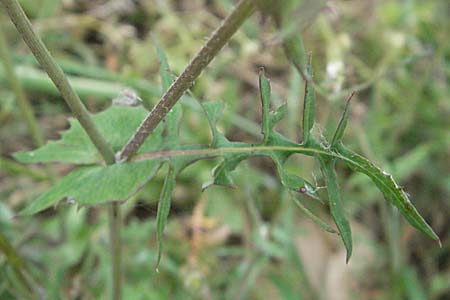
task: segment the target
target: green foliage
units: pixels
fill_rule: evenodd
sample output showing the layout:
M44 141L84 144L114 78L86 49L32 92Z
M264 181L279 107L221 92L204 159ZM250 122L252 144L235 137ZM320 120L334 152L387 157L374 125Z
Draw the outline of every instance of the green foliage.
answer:
M91 164L103 161L88 136L77 121L73 118L69 119L70 129L62 133L61 139L49 142L45 145L33 151L15 153L14 157L21 162L27 163L48 162L59 162L79 164ZM119 151L123 145L127 142L134 132L135 128L139 125L146 116L147 112L143 107L132 107L120 105L113 105L92 117L115 152ZM154 135L147 140L140 150L141 153L157 150L161 146L162 142L161 132L163 126L159 126Z
M346 260L348 262L351 256L352 252L352 239L350 225L344 213L344 209L343 204L341 198L340 191L336 174L335 169L335 159L327 159L321 158L320 161L321 168L324 175L325 181L327 187L330 211L334 221L338 229L344 244L347 251Z
M308 0L258 1L267 3L265 14L274 16L276 6L285 8L275 23L254 18L246 23L227 48L197 80L183 100L181 136L171 140L165 139L179 123L166 120L150 138L156 141L156 146L140 153L124 166L153 161L160 167L158 173L136 193L128 186L130 199L121 203L123 221L124 299L199 299L206 297L216 299L333 299L335 282L317 282L319 268L328 274L347 272L367 275L348 282L339 282L339 292L358 299L446 299L450 289L448 257L448 219L450 183L448 174L449 118L448 60L450 45L446 40L449 22L447 1L376 1L367 9L350 9L345 2L335 2L330 8L339 14L323 10L316 23L304 29L312 10L325 1ZM5 248L0 249L0 299L69 298L92 299L107 298L111 260L106 241L107 220L101 204L80 209L74 197L67 201L56 199L55 206L34 218L13 216L50 186L55 187L44 170L48 168L58 181L77 164L75 171L103 169L101 159L82 133L57 141L48 144L49 153L36 148L38 159L23 152L17 155L22 159L65 163L25 165L11 160L12 152L32 146L8 83L7 72L0 61L0 131L2 156L0 160L0 230L30 268L24 272L27 278L34 278L41 297L30 297L14 269L14 261ZM127 87L135 88L148 110L171 83L174 76L161 58L161 49L146 31L157 32L175 74L180 74L210 28L236 1L227 0L192 6L188 0L177 1L177 5L166 5L163 0L149 9L136 4L102 18L101 27L86 11L101 12L110 11L107 1L93 1L85 4L64 5L58 0L22 1L42 37L86 105L96 118L111 109L123 114L130 127L119 142L109 141L117 152L133 133L147 112L142 108L115 105L105 110L105 105ZM51 138L66 125L63 119L68 107L58 101L59 93L46 74L26 52L5 18L5 29L13 55L16 73L32 104L42 131ZM303 144L262 145L261 128L255 121L261 116L256 99L257 76L247 76L261 63L271 66L273 90L269 127L297 142L301 131ZM342 237L323 234L309 224L303 213L328 232L340 233L330 206L333 197L339 197L343 215L352 224L353 248L352 261L347 267L335 262L336 255L345 256L329 239L339 242ZM309 89L314 89L318 101L299 101L304 82L275 45L282 45L289 61L308 79L306 49L316 55L314 81L308 80ZM411 194L414 204L443 239L442 249L414 231L400 214L410 218L414 225L434 236L408 204L406 190ZM218 111L211 131L218 132L216 144L207 147L209 131L206 118L201 118L202 107L193 98ZM323 187L326 177L319 170L320 160L337 166L328 171L337 175L340 189L328 196L332 186ZM354 89L359 96L346 105L345 113L352 109L350 126L337 126L343 99ZM240 188L233 190L211 187L201 195L200 185L207 180L214 162L216 166L211 182ZM308 103L317 106L312 118L301 121L300 107ZM119 131L128 125L101 126L103 130ZM337 63L343 66L338 79L330 72ZM71 20L65 27L53 21L66 18L68 12ZM100 191L87 180L82 182L94 194ZM323 127L330 142L316 138ZM215 158L197 163L184 170L185 165L202 158ZM404 186L400 188L374 161ZM229 144L241 140L259 144ZM310 190L309 197L297 190L303 188ZM80 184L74 177L68 184ZM257 155L265 158L245 160ZM260 37L268 47L260 46ZM79 125L71 120L71 128Z
M97 205L113 201L122 201L128 199L147 183L159 169L160 161L155 160L122 164L117 164L109 166L91 166L78 168L67 175L50 189L28 205L21 213L23 215L31 215L58 204L63 199L67 199L67 203L82 206L88 206Z
M162 237L170 206L170 195L175 183L175 175L192 161L216 155L223 156L222 160L213 170L213 180L209 183L205 184L203 188L215 185L234 186L231 173L243 161L253 156L268 156L274 161L282 184L289 190L299 195L303 194L318 199L315 187L302 178L286 171L286 161L292 154L301 153L313 156L319 160L328 190L328 207L346 248L348 262L352 252L352 241L349 223L345 215L335 171L335 161L342 161L355 171L363 173L370 177L388 201L397 207L410 224L433 239L439 240L437 236L420 215L410 201L407 195L395 182L392 177L361 156L347 149L341 141L349 114L349 100L330 147L319 143L310 135L308 145L300 145L284 137L273 129L274 125L284 116L285 106L280 107L275 113L270 112L270 84L262 68L260 74L260 85L262 112L262 131L264 138L261 144L250 144L229 141L216 127L223 105L218 102L206 102L203 106L210 125L213 138L210 148L203 149L198 146L181 147L179 143L178 130L182 110L174 109L167 116L165 130L154 133L142 151L147 151L141 160L107 167L91 166L77 169L40 197L24 210L23 214L33 214L58 203L62 198L67 198L80 205L95 205L114 200L124 200L130 197L155 174L163 160L168 160L169 170L161 195L157 218L159 249L162 248ZM46 161L50 158L60 160L74 153L81 153L68 162L88 163L93 161L95 152L88 139L83 137L81 128L73 121L71 129L62 136L62 140L51 143L35 151L17 154L17 158L27 162ZM111 138L110 142L114 149L120 148L120 143L127 140L114 133L125 132L129 136L132 128L126 120L134 119L142 110L137 108L113 107L95 116L94 120L100 129L106 136ZM335 231L297 201L304 213L328 232ZM305 118L312 118L311 110L315 96L306 90L305 101L310 101ZM168 69L167 61L160 48L158 48L162 66L162 82ZM64 156L57 156L55 147L65 148L67 152ZM147 156L161 151L166 151L166 156ZM303 122L309 126L313 121ZM115 124L114 130L110 127Z

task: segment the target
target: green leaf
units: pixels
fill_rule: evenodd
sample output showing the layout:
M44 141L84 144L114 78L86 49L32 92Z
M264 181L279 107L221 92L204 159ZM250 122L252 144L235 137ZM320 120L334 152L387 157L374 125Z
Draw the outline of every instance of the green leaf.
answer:
M234 188L235 186L234 182L230 174L233 170L234 171L239 164L241 162L251 156L249 155L251 154L246 153L242 154L236 154L228 155L212 170L213 180L202 185L202 191L213 185L217 185L229 187Z
M331 143L331 147L333 147L337 145L342 139L348 121L350 109L350 102L355 93L356 92L352 92L352 93L347 100L346 103L343 115L342 116L335 132Z
M406 220L414 227L434 240L440 242L439 238L430 226L426 222L418 212L403 189L396 183L391 175L383 171L368 160L360 155L355 153L347 148L342 143L338 143L334 149L340 155L340 159L352 169L368 176L384 195L385 199L392 203L396 207L397 207Z
M289 173L285 170L285 163L287 159L287 155L283 155L279 153L274 152L269 155L275 163L282 184L289 190L298 193L304 194L321 202L322 202L318 196L315 189L313 185L304 179L296 175Z
M102 158L77 120L69 118L70 127L68 131L63 132L60 139L56 141L51 141L36 150L24 152L18 152L13 156L18 160L25 163L52 162L62 162L80 164L92 164L98 162L102 162ZM148 113L143 107L133 107L118 105L112 105L107 109L93 116L94 121L103 135L110 144L115 152L120 151L122 147L134 133L136 129L144 119ZM158 126L154 133L147 139L138 153L149 152L158 148L162 144L161 131L162 127Z
M46 192L40 196L24 209L20 214L23 215L31 215L55 205L65 198L71 203L86 206L97 205L113 201L121 201L126 200L132 196L155 175L161 164L161 159L156 159L120 164L116 164L104 167L98 166L80 167L70 173Z
M305 83L305 94L304 98L303 117L303 144L307 144L309 140L312 128L313 128L315 119L315 94L313 85L307 81ZM308 66L307 70L312 78L312 66L311 61Z
M287 115L287 104L284 104L277 108L277 109L270 117L270 129L273 129L274 126Z
M167 221L168 216L170 211L171 200L171 196L175 183L176 175L174 170L172 166L170 166L167 174L165 180L161 193L160 198L158 205L157 218L157 230L158 252L157 261L156 265L156 269L158 269L161 258L162 253L163 241L163 234Z
M265 75L265 71L262 66L259 70L259 83L260 97L262 105L262 132L264 136L263 144L267 142L269 138L271 127L269 107L270 109L270 103L271 89L269 81Z
M346 260L347 264L352 254L352 244L351 229L348 221L345 215L341 199L339 187L334 167L335 167L335 159L325 159L321 158L320 161L322 171L324 175L325 180L329 197L329 205L331 214L340 234L347 251Z

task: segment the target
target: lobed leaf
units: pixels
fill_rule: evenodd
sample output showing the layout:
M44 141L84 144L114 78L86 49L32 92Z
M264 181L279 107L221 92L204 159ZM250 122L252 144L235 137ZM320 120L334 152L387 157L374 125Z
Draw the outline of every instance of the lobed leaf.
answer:
M67 131L63 132L60 139L56 141L50 141L43 146L35 150L18 152L14 154L14 158L25 163L52 162L60 162L80 164L90 164L102 162L100 155L77 120L69 118L70 127ZM134 133L136 129L146 116L148 112L143 107L132 107L120 105L112 105L107 109L93 116L93 120L105 138L111 145L114 151L120 151L122 147ZM148 152L158 149L162 142L161 133L162 127L158 126L154 133L147 139L138 153Z
M81 167L71 172L49 190L44 193L28 205L25 209L21 211L20 215L32 215L57 204L63 199L66 198L68 202L82 206L96 205L113 201L121 201L126 200L132 196L154 176L159 168L161 163L161 159L156 159L122 164L116 164L104 167L98 166Z

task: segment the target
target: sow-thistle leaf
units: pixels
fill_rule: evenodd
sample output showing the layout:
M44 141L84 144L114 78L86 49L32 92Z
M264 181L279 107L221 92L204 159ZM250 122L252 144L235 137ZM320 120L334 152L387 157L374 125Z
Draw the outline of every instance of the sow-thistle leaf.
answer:
M245 153L243 154L235 154L231 156L225 157L222 162L215 167L212 172L213 176L213 180L202 185L202 190L206 189L212 185L218 185L232 188L236 187L230 173L235 170L239 163L251 156Z
M430 226L426 222L418 212L403 189L396 183L391 175L383 171L368 160L360 155L355 153L347 148L342 143L338 143L334 149L340 156L339 158L352 169L366 175L370 178L383 194L386 199L399 209L401 213L411 225L426 235L440 243L439 238Z
M307 144L309 140L310 134L311 136L311 131L314 125L315 115L315 94L313 85L307 81L305 83L305 94L304 98L303 117L303 144ZM310 60L307 70L310 76L312 77L312 64Z
M329 197L329 205L331 214L340 234L347 251L346 260L347 264L352 254L352 244L351 229L348 221L345 215L341 199L339 187L334 167L335 167L335 159L330 159L326 160L322 158L320 159L321 167L325 180Z
M131 197L154 176L160 166L161 160L159 159L136 162L110 165L105 167L99 166L81 167L71 172L51 188L28 205L21 213L21 215L32 215L57 204L63 199L67 199L69 203L85 206L97 205L113 201L122 201Z
M156 269L158 269L161 258L162 253L163 241L163 234L167 220L170 210L171 200L171 196L173 189L175 185L175 177L176 175L173 167L169 166L169 169L167 174L165 180L161 193L160 198L158 205L157 218L157 230L158 252L157 261L156 265Z
M348 99L347 99L344 111L339 123L335 132L331 143L331 147L333 147L337 145L341 140L343 136L348 121L350 109L350 102L355 93L356 92L352 92L352 93Z
M18 152L13 156L18 160L25 163L52 162L62 162L80 164L90 164L103 161L101 157L87 135L82 128L77 120L69 118L70 126L69 130L63 132L60 139L56 141L51 141L36 150L25 152ZM112 147L114 151L119 151L134 133L136 129L144 119L148 113L143 107L133 107L118 105L112 105L107 109L93 116L94 121L102 134ZM161 135L162 126L158 126L154 133L147 139L138 153L149 152L158 149L162 142Z
M265 70L261 67L259 70L259 81L260 97L262 105L262 131L264 138L263 144L267 142L269 138L271 127L269 107L270 109L270 101L271 89L269 81L265 75Z

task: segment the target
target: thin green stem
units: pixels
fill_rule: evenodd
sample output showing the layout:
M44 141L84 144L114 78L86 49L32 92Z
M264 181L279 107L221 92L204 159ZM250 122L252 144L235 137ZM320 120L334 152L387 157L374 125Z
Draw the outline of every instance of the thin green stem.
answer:
M17 0L1 0L11 20L39 63L49 76L54 83L77 119L88 135L95 146L102 156L107 165L115 164L115 158L113 150L96 126L89 113L72 87L64 73L41 40L35 33L32 28L31 24ZM121 295L122 276L121 267L121 249L120 228L121 224L120 215L120 209L118 203L112 203L110 207L109 221L110 239L110 244L112 259L112 275L113 279L112 300L121 300Z
M121 221L120 208L119 203L115 202L108 207L109 223L109 235L112 260L111 268L112 268L112 291L111 300L120 300L122 293L122 274L121 265L122 267L121 258Z
M37 60L53 82L72 111L73 115L77 118L84 129L90 138L107 163L110 164L115 163L114 154L110 146L95 125L89 113L71 86L65 75L48 50L39 37L35 33L29 20L17 0L1 0L11 20L14 24L23 39L30 49Z
M15 95L16 100L20 111L24 119L27 126L29 132L33 141L36 146L41 146L44 144L44 140L43 135L39 128L37 121L34 115L33 110L26 96L14 69L12 59L9 50L7 46L5 37L2 29L0 27L0 57L3 63L5 71L5 76Z
M315 148L300 145L296 146L272 146L256 145L252 146L215 148L208 148L188 150L172 150L153 152L137 155L130 160L133 161L139 161L146 160L169 157L186 156L204 156L205 158L225 155L231 153L243 153L264 154L264 152L281 151L296 153L299 153L312 156L319 155L327 157L342 158L341 156L333 152Z
M223 22L219 28L215 31L182 73L164 94L159 101L146 118L121 152L119 157L121 161L126 160L134 154L158 125L186 91L193 85L195 80L199 77L201 73L208 65L234 34L251 14L254 8L252 0L241 0L237 5L232 12Z

